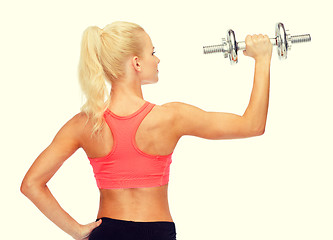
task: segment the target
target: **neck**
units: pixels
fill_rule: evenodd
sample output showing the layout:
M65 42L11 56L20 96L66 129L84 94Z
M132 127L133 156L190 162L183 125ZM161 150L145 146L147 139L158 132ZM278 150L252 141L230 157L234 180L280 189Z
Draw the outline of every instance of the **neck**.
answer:
M125 78L119 79L113 82L112 84L110 96L111 96L111 104L109 105L131 105L136 104L143 101L143 97L140 78L133 77L131 78Z

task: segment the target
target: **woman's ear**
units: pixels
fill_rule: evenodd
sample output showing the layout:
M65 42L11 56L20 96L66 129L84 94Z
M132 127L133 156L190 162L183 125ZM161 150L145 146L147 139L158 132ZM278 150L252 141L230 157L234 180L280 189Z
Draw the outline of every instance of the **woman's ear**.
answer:
M136 56L132 58L132 63L133 67L135 70L140 72L142 69L142 67L138 57Z

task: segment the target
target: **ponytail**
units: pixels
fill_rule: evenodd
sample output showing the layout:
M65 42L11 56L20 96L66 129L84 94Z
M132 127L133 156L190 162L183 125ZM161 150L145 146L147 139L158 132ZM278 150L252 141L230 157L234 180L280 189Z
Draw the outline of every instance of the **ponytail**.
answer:
M89 119L91 116L93 124L92 135L100 132L101 128L104 123L103 118L103 114L107 107L108 106L105 102L105 96L108 95L106 86L104 73L103 68L100 62L101 40L100 35L102 30L95 26L86 28L83 34L81 48L81 53L78 72L79 80L82 90L86 97L86 103L81 107L81 111L86 113Z

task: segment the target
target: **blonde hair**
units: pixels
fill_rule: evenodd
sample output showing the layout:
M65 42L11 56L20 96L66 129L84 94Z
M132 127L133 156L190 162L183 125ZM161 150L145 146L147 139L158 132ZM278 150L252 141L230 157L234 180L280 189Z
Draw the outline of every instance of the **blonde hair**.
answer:
M125 75L125 67L124 63L132 56L136 56L141 57L144 45L140 33L145 32L142 27L134 23L119 21L111 23L102 29L96 26L90 26L83 32L79 65L78 70L79 81L83 92L86 98L85 104L80 108L88 116L87 123L90 118L93 124L91 137L95 132L98 136L104 124L103 114L110 102L110 94L107 92L106 81L110 83L112 88L112 83Z

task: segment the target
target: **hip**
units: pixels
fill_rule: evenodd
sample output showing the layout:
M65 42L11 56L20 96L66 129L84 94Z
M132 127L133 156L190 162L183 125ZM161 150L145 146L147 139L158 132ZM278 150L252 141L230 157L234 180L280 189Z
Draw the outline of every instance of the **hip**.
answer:
M102 219L101 225L93 230L89 236L89 240L94 240L111 239L118 240L116 239L129 240L176 240L176 229L174 221L132 221L117 219L107 217L103 217L96 220Z

